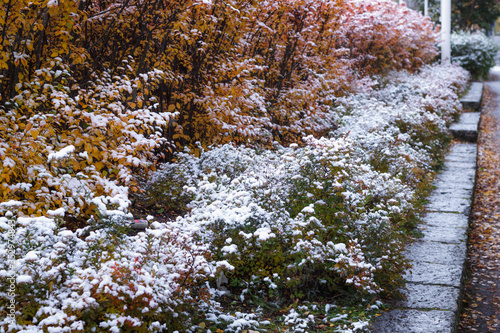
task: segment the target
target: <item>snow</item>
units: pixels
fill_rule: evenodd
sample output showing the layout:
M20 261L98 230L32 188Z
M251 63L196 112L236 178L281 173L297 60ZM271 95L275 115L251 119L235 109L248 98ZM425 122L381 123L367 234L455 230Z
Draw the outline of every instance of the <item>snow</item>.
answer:
M26 255L24 259L24 260L29 261L34 261L38 260L38 257L35 251L29 251Z
M237 245L233 244L230 244L232 245L222 247L221 250L222 252L230 254L231 253L237 253L238 251Z
M259 241L265 241L271 238L273 238L277 236L273 233L272 233L270 228L266 227L262 228L257 229L254 233L254 236L258 237Z
M334 322L348 318L348 314L341 314L343 315L339 315L335 317L329 319L330 322Z
M334 247L336 251L342 252L346 252L347 250L346 245L342 243L338 243L340 244L335 244Z
M23 283L32 283L33 281L32 277L28 275L19 275L18 277L17 275L16 281L18 284Z
M75 147L72 145L70 145L66 147L57 152L53 153L50 153L48 156L48 160L49 162L53 160L60 160L69 156L69 154L75 151Z
M57 7L58 5L58 0L49 0L47 3L47 7L50 8Z
M51 216L56 216L63 217L65 214L65 209L63 208L59 208L55 210L47 210L47 214Z
M78 156L79 156L86 159L89 157L88 154L88 153L89 152L85 151L78 154Z
M8 200L10 201L2 202L0 203L0 207L15 207L22 206L22 202L21 201L13 200Z
M25 227L30 226L28 225L34 224L38 225L43 224L44 228L51 229L55 229L56 225L52 219L48 218L41 216L43 217L21 217L17 218L17 222L21 225Z
M4 168L11 168L15 167L16 164L15 161L8 157L5 157L3 161L3 164Z
M66 238L73 237L74 237L74 233L72 231L68 230L63 230L58 233L60 237Z
M305 213L314 214L314 205L312 204L302 209L302 212Z

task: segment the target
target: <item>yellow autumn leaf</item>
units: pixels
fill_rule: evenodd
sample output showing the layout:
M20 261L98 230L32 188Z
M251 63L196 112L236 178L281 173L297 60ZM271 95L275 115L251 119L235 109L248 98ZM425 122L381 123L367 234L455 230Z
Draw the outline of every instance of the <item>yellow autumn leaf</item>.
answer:
M100 161L99 161L94 164L97 170L102 170L104 168L104 164Z
M32 129L30 133L34 140L36 140L38 136L39 132L38 130Z

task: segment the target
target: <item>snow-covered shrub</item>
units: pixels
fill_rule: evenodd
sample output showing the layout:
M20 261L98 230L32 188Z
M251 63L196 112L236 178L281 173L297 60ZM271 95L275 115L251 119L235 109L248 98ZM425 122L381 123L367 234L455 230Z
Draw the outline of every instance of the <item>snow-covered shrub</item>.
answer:
M492 39L489 38L481 32L455 32L451 34L451 61L458 64L470 72L475 79L486 79L489 71L495 64L495 58L498 48Z
M331 138L305 138L305 147L278 148L273 151L259 151L254 149L225 145L202 152L199 158L185 153L177 155L176 161L165 165L152 175L146 189L159 193L173 191L185 200L188 213L176 219L175 224L194 231L201 241L208 242L218 260L227 260L235 269L227 274L233 284L244 288L253 275L252 286L258 290L266 278L272 279L272 295L303 297L320 292L344 292L353 286L362 292L393 292L401 280L401 272L407 266L402 254L404 232L413 226L418 217L419 197L428 186L428 174L433 171L448 139L447 126L460 110L457 93L464 89L467 73L456 66L430 66L416 74L393 73L381 87L364 93L337 99L338 106L335 110L342 122Z
M132 73L124 70L123 76L111 78L111 73L93 74L85 89L75 84L70 89L69 84L73 79L69 73L69 67L64 65L61 59L52 61L49 67L38 70L32 82L19 83L19 94L10 102L0 105L0 109L3 115L0 119L0 158L2 167L0 171L0 201L18 200L24 204L18 208L22 215L42 215L51 210L62 207L67 214L78 218L84 222L97 211L93 199L105 195L125 212L129 204L127 197L129 188L133 188L132 170L150 167L155 159L155 150L166 144L163 131L176 114L166 112L158 113L154 107L154 99L138 98L143 107L129 105L128 99L134 91L153 89L164 73L153 71L131 79Z
M126 236L120 226L124 222L123 217L109 217L105 224L107 228L91 231L89 227L74 232L57 227L57 219L42 217L18 217L6 212L7 217L0 217L1 240L0 245L0 311L1 315L0 328L6 332L16 332L22 329L31 329L35 331L87 332L100 331L119 332L128 331L141 332L184 331L191 326L199 311L214 308L213 291L205 282L220 269L211 261L207 246L195 242L192 234L172 228L165 224L153 223L151 228L135 236ZM8 294L8 282L11 277L17 280L15 295L16 323L10 323L8 306L10 298ZM11 268L9 258L12 250L17 263Z
M323 135L337 126L338 120L332 109L335 97L353 90L364 78L358 76L358 62L377 58L379 69L407 68L416 69L428 60L433 51L433 28L426 19L390 1L370 1L369 6L353 0L331 1L302 0L292 1L163 1L159 10L151 1L136 0L126 3L100 3L77 9L74 2L43 2L35 7L23 2L14 7L1 3L0 16L7 22L6 12L13 18L4 30L6 46L0 51L0 87L0 156L2 167L0 171L0 201L19 200L25 204L19 208L23 215L43 215L48 210L64 207L68 218L79 219L82 225L96 210L92 198L103 196L121 200L122 210L126 210L128 190L135 190L131 172L146 168L164 153L170 154L174 144L181 149L184 144L194 147L198 140L203 144L253 141L271 145L273 138L282 142L300 141L305 134ZM86 35L80 32L83 25L87 26ZM25 30L25 23L37 28ZM124 49L118 53L116 45L123 45ZM45 26L43 35L36 31ZM136 15L145 11L150 15Z
M353 78L360 69L369 74L390 69L416 69L431 59L434 52L435 28L428 19L391 1L321 0L265 1L228 0L224 1L162 0L158 3L142 0L124 2L107 1L79 7L75 2L43 1L33 7L28 0L15 5L0 3L0 21L8 22L2 32L4 45L0 51L0 92L0 106L10 103L19 94L37 94L48 102L41 114L50 113L51 92L37 90L36 71L50 69L51 61L59 59L71 80L62 80L53 75L54 87L62 87L71 91L70 97L75 97L80 87L102 93L94 101L110 97L104 92L108 91L121 101L105 100L111 111L122 113L124 105L134 111L155 112L160 118L164 112L176 112L180 115L165 134L170 141L193 147L198 140L205 145L254 140L269 143L274 139L297 142L304 135L325 133L335 126L335 119L330 117L331 96L351 91ZM121 84L157 70L165 74L156 86L147 86L147 75L141 84ZM119 83L104 90L92 84L105 72ZM83 98L80 106L87 112L99 111L107 107L97 107ZM152 97L157 103L155 107L147 102ZM28 24L34 29L24 29ZM72 101L67 106L74 109Z
M347 136L355 142L354 154L380 172L388 173L401 180L415 192L417 197L424 196L429 189L428 176L440 163L446 144L450 139L447 127L458 115L461 110L461 105L457 96L465 90L469 76L467 71L455 65L447 66L424 66L420 73L410 74L403 72L392 72L380 81L379 87L365 92L337 99L337 110L341 115L342 120L338 129L331 134L337 137ZM403 216L402 223L409 223L408 228L418 221L418 216Z
M429 169L431 163L442 154L445 141L450 138L446 127L459 116L461 108L457 95L464 91L467 83L468 75L466 71L456 66L426 66L417 74L409 74L405 72L392 72L380 81L379 88L337 99L337 110L342 120L338 129L333 132L334 136L348 136L360 146L359 155L380 171L390 173L406 182L411 181L412 169Z
M193 186L185 185L182 190L195 197L188 205L190 212L174 222L180 227L194 230L201 240L210 244L218 259L227 261L236 268L226 275L235 282L239 281L242 287L250 276L277 279L277 293L305 297L320 291L339 292L351 285L363 292L376 292L383 288L374 281L393 272L396 276L405 266L404 259L396 254L402 250L398 227L391 224L391 217L411 208L410 202L412 194L399 180L379 172L352 156L353 142L343 139L316 139L309 137L305 148L281 148L274 152L259 152L246 148L237 148L227 145L202 153L199 158L184 154L180 155L175 165L181 170L190 170L189 174L197 174L197 180ZM158 171L151 178L172 176L170 172ZM303 290L309 290L309 295L304 294ZM172 165L163 168L170 171ZM319 285L314 281L323 281Z
M338 49L343 51L343 57L360 72L371 74L404 69L413 71L432 61L438 53L435 44L438 36L436 28L430 19L391 0L373 0L357 1L344 1L344 9L339 19L338 36L336 42Z
M197 180L201 174L206 174L215 175L212 177L222 177L218 181L226 182L235 178L243 173L252 159L251 153L252 149L236 149L231 143L223 146L210 154L202 154L199 159L192 159L189 149L184 152L177 153L177 159L183 161L180 163L168 163L160 165L158 171L146 176L142 176L143 192L135 194L147 208L154 205L167 211L172 211L178 213L185 213L187 209L186 205L194 198L194 194L190 191L186 191L185 187L190 188L197 186Z

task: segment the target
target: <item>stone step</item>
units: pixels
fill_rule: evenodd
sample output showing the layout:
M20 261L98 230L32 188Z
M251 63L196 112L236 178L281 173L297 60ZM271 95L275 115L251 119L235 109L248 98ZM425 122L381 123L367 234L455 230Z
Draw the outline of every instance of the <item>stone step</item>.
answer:
M478 130L481 112L466 112L461 115L459 121L453 124L449 128L454 138L464 141L471 142L477 142L478 134Z
M479 82L473 82L468 92L460 101L464 109L479 110L481 103L483 91L483 83Z

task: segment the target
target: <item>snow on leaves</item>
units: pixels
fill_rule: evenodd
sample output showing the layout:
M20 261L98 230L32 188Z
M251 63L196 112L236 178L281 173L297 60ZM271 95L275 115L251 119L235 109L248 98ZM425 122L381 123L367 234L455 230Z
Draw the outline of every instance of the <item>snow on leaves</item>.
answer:
M428 19L392 1L310 0L248 2L244 0L216 1L155 1L133 0L124 2L92 1L78 7L75 1L3 1L4 10L0 15L4 27L0 52L6 72L1 81L3 103L36 85L35 72L51 70L50 63L57 58L63 59L70 77L83 87L101 76L109 73L123 82L112 91L115 98L122 97L129 107L141 109L148 98L154 96L157 100L156 111L180 113L175 128L167 132L167 138L181 146L201 141L205 147L213 143L244 142L250 139L268 143L274 140L289 143L309 134L324 133L336 125L331 115L332 98L353 89L360 74L368 75L394 69L414 70L433 59L436 53L435 43L436 31ZM137 88L134 81L144 79L141 75L155 69L164 73L158 85L150 88ZM64 98L52 98L54 110L65 106ZM50 77L58 83L65 69L59 68ZM121 107L108 99L105 106L115 113ZM107 122L97 116L93 121L103 125ZM126 69L126 78L120 75Z
M458 111L455 92L462 88L466 77L458 68L433 66L413 75L393 72L387 80L368 76L401 69L415 71L435 56L434 29L425 18L390 1L319 0L269 1L88 1L79 3L72 0L0 1L0 112L0 189L0 229L15 231L0 235L0 280L13 273L7 265L9 234L14 236L20 322L10 327L5 318L0 324L5 330L90 331L95 330L190 331L199 311L214 322L227 321L229 331L259 325L257 314L218 315L213 282L223 272L234 282L242 300L251 292L267 292L269 297L305 298L304 290L373 295L392 291L403 268L401 226L411 218L419 185L442 146L446 125ZM124 232L130 206L129 194L139 186L135 177L140 169L150 180L138 197L176 212L180 217L168 224L153 223L144 233L128 237ZM198 154L176 153L176 161L154 170L157 159L187 146ZM302 321L290 310L286 320L300 330L314 322L312 314ZM63 224L72 218L82 219L82 228L66 229ZM274 148L270 151L231 145L248 142ZM8 283L1 283L0 292L5 300ZM362 319L353 327L364 326Z
M178 219L168 224L153 223L150 229L133 237L116 234L126 216L128 193L119 191L112 195L92 195L91 200L101 211L101 230L89 227L74 232L57 227L69 206L50 208L50 218L16 216L28 201L12 200L2 202L1 228L7 230L11 221L15 222L16 257L19 263L15 270L22 278L19 285L23 311L18 314L28 321L23 328L74 327L70 330L89 328L84 308L93 311L101 328L116 330L133 327L148 330L161 329L167 322L184 327L199 309L220 319L214 298L218 292L208 285L222 270L230 278L254 278L246 289L285 291L298 298L310 280L319 281L317 288L343 288L350 285L361 294L390 292L405 264L402 255L402 239L398 234L406 214L412 211L420 177L430 170L434 145L443 134L444 122L456 112L456 90L463 86L467 75L456 67L432 66L415 75L391 74L395 84L385 84L385 93L373 89L365 94L338 99L336 111L344 122L330 138L306 138L304 146L293 145L265 151L225 145L203 152L198 158L184 152L177 155L177 162L166 164L152 174L146 188L149 195L159 195L153 199L184 211ZM52 164L85 157L78 149L86 144L67 139L68 143L58 150L52 150ZM431 120L425 135L410 129L424 116ZM418 94L426 95L425 101L414 105L410 112L401 112L405 100L416 102ZM49 171L38 166L32 173L54 181ZM7 233L3 233L1 256L6 256ZM2 278L8 277L7 260L2 260ZM380 154L389 162L376 165L377 158L374 154ZM374 120L372 124L361 122L366 113ZM59 179L71 182L72 178L64 173ZM116 183L108 180L109 190L116 189ZM253 328L259 322L245 319ZM74 152L67 148L62 155L61 150L73 144ZM86 179L82 170L78 177Z
M17 244L16 255L19 259L16 266L17 288L16 302L19 313L18 324L7 325L8 319L3 316L0 326L16 331L20 329L53 330L64 327L68 332L80 329L87 330L105 328L115 331L133 329L138 331L151 329L169 324L169 329L185 325L191 319L183 313L192 309L204 306L208 309L214 306L212 299L214 291L202 284L217 271L217 266L209 260L208 247L196 242L191 234L177 231L163 224L153 223L151 228L125 242L110 229L86 232L81 229L76 232L57 228L55 220L43 218L19 218L13 220L16 229L13 241ZM0 272L2 279L7 278L9 270L6 250L0 252L1 261ZM0 218L0 226L3 230L9 222L7 218ZM2 284L1 297L7 299L6 284ZM7 244L7 233L2 233L2 244ZM29 325L19 324L27 321L33 323ZM92 322L87 321L88 316L93 317ZM112 223L121 223L118 218Z
M300 297L300 290L312 288L308 278L321 282L317 290L332 290L345 284L353 286L362 293L392 292L401 280L401 274L407 264L402 255L404 238L401 232L406 224L411 225L427 174L432 171L434 160L439 155L448 136L446 126L460 111L456 93L465 88L468 73L455 66L431 66L414 75L394 73L388 77L395 83L387 83L382 89L338 99L343 124L328 138L304 138L305 145L260 152L253 149L225 145L202 152L199 158L185 153L178 154L175 162L164 165L152 175L145 191L151 196L143 198L173 209L168 197L163 205L161 194L168 193L185 202L185 214L171 223L183 229L191 230L210 245L216 258L229 262L235 269L225 274L229 279L242 280L252 274L254 292L265 290L265 279L273 278L273 283L278 289ZM363 122L367 114L372 122Z
M39 71L35 80L39 88L26 89L14 98L16 108L9 111L8 116L0 118L0 132L5 140L0 141L1 151L4 166L0 174L2 189L0 196L2 200L22 200L24 204L21 210L24 214L41 214L50 209L64 207L68 214L84 217L93 214L95 207L91 199L102 195L126 197L128 190L121 185L133 186L132 170L139 167L148 168L155 159L154 150L167 144L162 131L176 115L168 112L157 113L153 103L142 109L130 109L126 102L118 98L123 84L132 84L133 89L140 89L145 85L138 79L132 82L123 77L112 80L106 73L82 90L73 84L74 93L70 93L69 89L49 84L62 64L53 62L53 70ZM148 87L152 86L164 73L153 71L142 75L148 79ZM37 112L53 107L54 111ZM58 76L65 80L65 73Z

